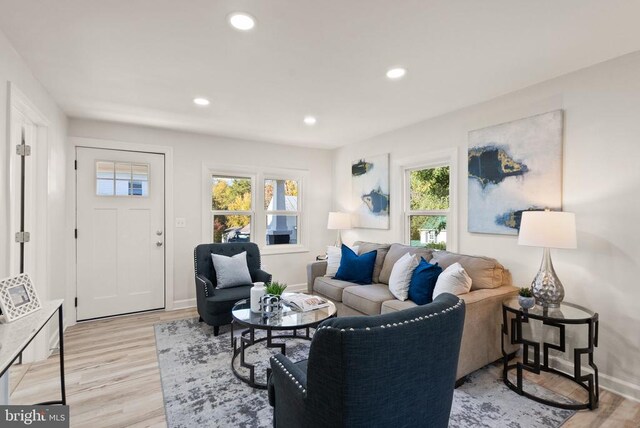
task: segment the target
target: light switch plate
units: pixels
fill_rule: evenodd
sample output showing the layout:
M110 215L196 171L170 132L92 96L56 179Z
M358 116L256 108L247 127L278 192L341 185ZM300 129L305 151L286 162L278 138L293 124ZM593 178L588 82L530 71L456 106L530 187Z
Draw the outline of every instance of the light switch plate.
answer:
M178 228L185 228L186 226L186 219L184 218L176 218L175 221L175 227Z

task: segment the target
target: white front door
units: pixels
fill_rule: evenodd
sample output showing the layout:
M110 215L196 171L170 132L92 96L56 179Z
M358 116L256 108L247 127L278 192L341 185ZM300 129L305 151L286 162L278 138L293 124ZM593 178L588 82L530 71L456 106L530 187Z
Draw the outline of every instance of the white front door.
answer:
M77 167L76 175L77 199L77 319L82 320L141 311L163 308L165 304L164 193L164 154L159 154L78 147L76 151Z

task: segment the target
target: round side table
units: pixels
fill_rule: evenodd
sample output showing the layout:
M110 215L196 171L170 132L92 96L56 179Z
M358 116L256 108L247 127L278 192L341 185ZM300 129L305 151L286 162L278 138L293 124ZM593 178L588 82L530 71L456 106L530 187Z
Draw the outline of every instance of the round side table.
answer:
M505 384L511 389L519 394L544 404L560 408L573 410L590 409L597 409L599 400L598 369L594 362L593 353L598 341L598 314L580 306L564 302L557 308L544 308L537 305L530 309L522 309L516 297L504 302L502 306L502 315L503 319L502 332L503 376ZM549 372L569 379L584 388L588 394L588 401L583 403L571 404L548 400L537 396L523 389L523 370L533 373ZM574 348L573 353L573 374L566 373L549 366L549 349L566 352L566 325L586 325L587 340L587 346L583 348ZM548 343L543 340L537 340L523 337L523 324L528 324L530 319L542 321L543 325L556 328L558 333L558 343ZM520 344L522 351L522 361L510 365L509 357L513 355L505 351L506 339L511 345ZM583 373L581 362L583 353L588 355L588 365L592 368L593 373ZM509 371L516 369L516 383L511 382L508 377ZM540 349L542 345L542 363Z

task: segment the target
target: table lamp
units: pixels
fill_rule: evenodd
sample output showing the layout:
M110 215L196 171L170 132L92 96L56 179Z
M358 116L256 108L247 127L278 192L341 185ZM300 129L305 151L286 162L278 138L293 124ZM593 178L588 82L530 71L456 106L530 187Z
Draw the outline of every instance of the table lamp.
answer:
M341 236L341 230L351 229L351 217L349 213L337 212L329 212L328 222L327 229L332 230L337 230L337 239L335 243L336 247L341 247L342 243Z
M571 249L576 248L576 237L575 214L566 212L553 212L548 209L544 211L526 211L522 213L518 241L519 245L540 247L544 248L543 257L540 268L533 281L531 288L537 304L545 308L559 307L564 297L564 289L554 270L550 254L550 248Z

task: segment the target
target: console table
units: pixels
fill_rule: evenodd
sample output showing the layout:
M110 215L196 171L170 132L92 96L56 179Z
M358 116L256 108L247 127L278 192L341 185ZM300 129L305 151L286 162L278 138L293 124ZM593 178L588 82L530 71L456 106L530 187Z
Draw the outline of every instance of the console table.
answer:
M519 394L541 403L564 409L576 410L597 408L599 399L598 368L594 362L593 353L598 341L598 314L580 306L564 302L557 308L544 308L537 305L530 309L522 309L516 297L504 302L502 306L503 323L502 328L503 379L508 387ZM523 389L523 369L539 375L541 371L557 374L574 382L586 390L588 394L588 402L572 404L548 400L537 396ZM580 330L581 334L587 333L586 342L588 346L581 348L576 347L573 351L573 374L569 374L549 366L549 349L566 352L566 329L567 325L584 325L588 328ZM523 324L527 324L531 319L542 321L543 325L556 328L558 333L558 343L548 343L542 340L537 340L523 337ZM520 344L522 349L522 361L514 364L509 364L509 355L505 350L505 338L509 339L510 344ZM588 363L594 373L582 373L581 357L584 353L588 356ZM516 385L508 379L509 371L516 368ZM540 359L540 349L542 345L542 363Z
M58 316L59 346L59 359L61 394L61 400L49 401L35 404L40 405L56 405L54 404L66 405L66 399L64 369L63 314L62 305L64 304L62 299L42 302L42 306L39 310L14 321L10 323L0 324L0 377L4 376L11 366L42 329L57 312Z

